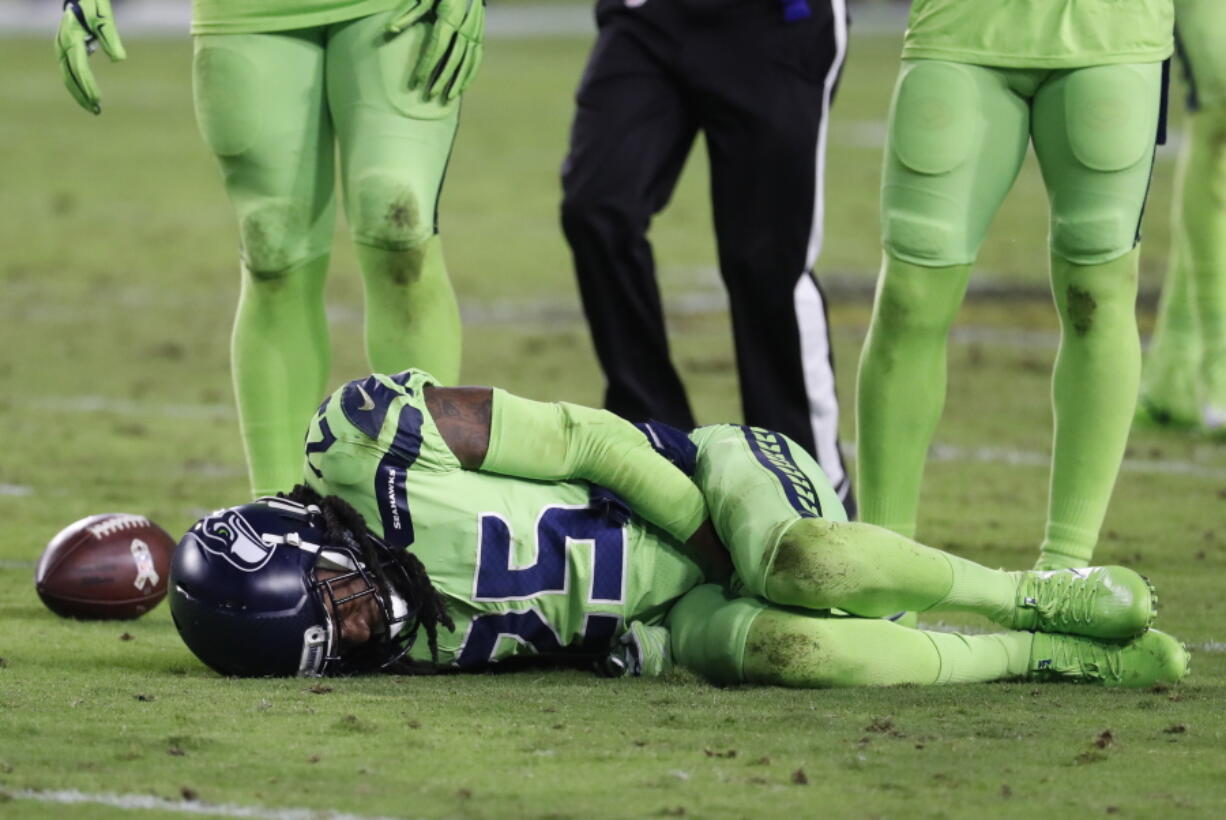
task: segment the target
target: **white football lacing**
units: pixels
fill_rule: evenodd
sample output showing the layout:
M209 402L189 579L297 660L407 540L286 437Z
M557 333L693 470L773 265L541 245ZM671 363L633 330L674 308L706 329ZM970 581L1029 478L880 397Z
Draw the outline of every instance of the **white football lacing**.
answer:
M102 538L122 530L145 526L149 526L150 522L146 517L137 515L116 515L104 521L89 527L89 531L95 538Z

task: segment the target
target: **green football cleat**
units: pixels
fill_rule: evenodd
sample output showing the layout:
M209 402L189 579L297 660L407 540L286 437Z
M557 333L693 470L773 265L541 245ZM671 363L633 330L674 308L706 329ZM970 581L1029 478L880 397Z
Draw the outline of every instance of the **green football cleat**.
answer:
M1035 633L1026 677L1030 679L1092 683L1107 686L1136 688L1176 683L1188 673L1190 656L1183 644L1168 634L1151 629L1142 636L1124 644L1106 642L1078 636L1041 633Z
M1156 613L1157 596L1147 579L1126 567L1109 566L1020 573L1014 622L1006 625L1013 629L1074 634L1101 639L1122 640L1133 638L1148 629Z

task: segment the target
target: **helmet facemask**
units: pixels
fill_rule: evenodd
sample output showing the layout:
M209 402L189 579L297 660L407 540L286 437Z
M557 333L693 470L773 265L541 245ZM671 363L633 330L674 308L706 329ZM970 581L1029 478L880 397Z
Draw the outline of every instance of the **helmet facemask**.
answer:
M416 618L405 596L397 587L404 588L404 569L390 555L386 546L368 535L373 547L363 551L345 531L347 544L321 549L309 589L328 616L328 627L334 639L325 664L317 674L355 674L380 671L399 662L411 650L416 634ZM377 615L368 625L370 631L368 639L360 643L347 642L344 625L353 608L372 598Z

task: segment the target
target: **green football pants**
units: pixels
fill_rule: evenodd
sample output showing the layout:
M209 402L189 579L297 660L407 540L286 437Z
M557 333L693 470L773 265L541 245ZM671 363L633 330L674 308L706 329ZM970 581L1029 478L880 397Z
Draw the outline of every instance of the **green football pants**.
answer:
M334 225L334 159L338 147L345 208L354 241L376 247L396 250L420 246L436 232L436 202L457 126L459 104L424 100L421 91L410 91L407 81L428 28L419 24L392 38L386 35L387 12L314 29L275 33L204 35L195 37L194 86L197 117L203 136L220 163L226 189L238 218L244 265L255 274L275 274L330 252Z
M370 366L378 372L398 372L414 366L434 373L443 383L455 383L459 374L460 336L458 308L445 270L436 225L437 201L457 125L459 104L425 100L421 91L408 89L408 78L429 29L422 23L392 37L384 31L390 12L305 30L250 34L202 35L195 38L194 83L197 120L206 142L218 158L227 192L238 219L243 277L232 343L233 377L254 495L290 489L300 478L301 440L307 424L325 389L330 357L322 291L334 229L335 158L338 150L345 209L362 273L366 297L365 343Z
M944 407L947 335L967 287L970 270L990 222L1017 175L1029 144L1033 143L1049 195L1051 283L1063 331L1053 379L1055 429L1048 519L1041 560L1052 565L1085 565L1093 551L1123 454L1135 401L1140 355L1135 319L1138 227L1147 193L1161 101L1162 70L1160 63L1095 66L1070 70L1003 69L929 60L905 60L893 102L883 177L884 264L858 378L858 480L862 519L909 535L914 533L925 454Z
M882 220L885 250L891 257L920 266L937 267L972 264L1000 205L1016 179L1029 144L1033 141L1051 203L1051 242L1053 254L1084 266L1116 259L1133 248L1148 187L1158 122L1162 73L1161 64L1112 65L1062 71L996 68L932 60L904 60L891 112L882 186Z

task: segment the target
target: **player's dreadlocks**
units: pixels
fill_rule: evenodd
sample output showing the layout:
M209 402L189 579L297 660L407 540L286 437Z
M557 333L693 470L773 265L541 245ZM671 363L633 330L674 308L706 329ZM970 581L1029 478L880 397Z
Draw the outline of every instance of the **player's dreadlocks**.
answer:
M438 654L437 629L440 624L454 632L454 623L446 611L444 600L431 583L426 569L418 557L408 550L389 549L378 543L370 532L362 516L347 502L335 495L323 496L308 486L299 483L290 493L280 495L294 502L318 507L323 514L325 539L359 550L364 557L367 569L374 574L381 589L394 590L404 598L414 615L414 622L405 635L406 645L410 644L419 626L424 626L432 660L437 664ZM401 674L415 674L425 671L406 657L401 657L383 670ZM386 565L390 557L394 571L389 575Z

